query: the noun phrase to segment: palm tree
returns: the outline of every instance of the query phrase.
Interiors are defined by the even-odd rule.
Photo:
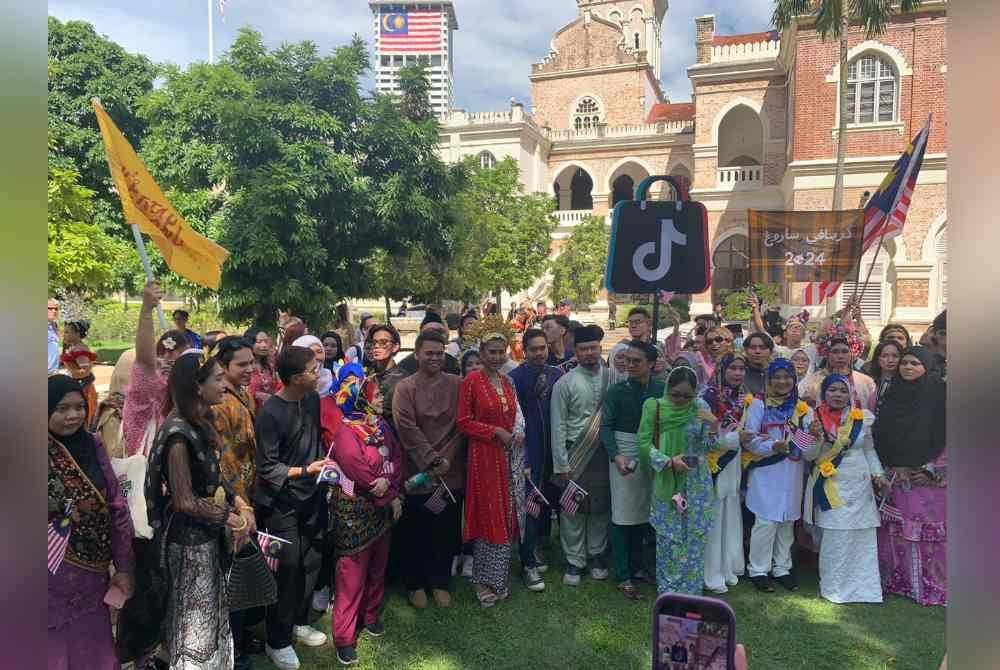
[[[839,38],[839,114],[837,155],[832,210],[842,210],[844,165],[846,154],[847,104],[848,100],[847,79],[848,27],[851,22],[862,24],[866,37],[870,39],[883,34],[890,18],[895,13],[908,13],[917,8],[923,0],[799,0],[775,0],[775,8],[772,21],[779,30],[785,29],[799,17],[814,16],[816,29],[823,40],[829,37]]]

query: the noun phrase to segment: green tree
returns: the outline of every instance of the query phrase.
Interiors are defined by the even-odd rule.
[[[563,250],[557,258],[549,263],[553,277],[552,286],[553,300],[568,299],[581,306],[588,305],[593,302],[603,279],[607,260],[609,233],[604,217],[588,216],[575,227]]]
[[[50,294],[88,298],[102,295],[111,290],[115,279],[113,267],[123,253],[124,243],[107,235],[94,221],[94,192],[79,183],[80,175],[74,170],[50,166],[48,178],[48,282]]]
[[[455,297],[481,296],[489,292],[499,293],[504,290],[514,293],[528,288],[546,271],[552,233],[558,225],[553,213],[554,205],[550,197],[538,194],[525,194],[519,180],[519,167],[512,158],[503,159],[495,168],[481,168],[474,157],[468,157],[464,163],[469,175],[468,185],[455,196],[456,218],[461,229],[457,236],[457,251],[445,282]]]
[[[832,210],[843,210],[843,177],[847,143],[847,108],[848,98],[847,75],[848,31],[851,22],[863,25],[866,37],[870,39],[883,34],[893,14],[911,12],[921,4],[922,0],[900,0],[896,2],[881,0],[776,0],[772,21],[777,28],[783,30],[791,25],[800,17],[811,16],[822,39],[835,38],[839,40],[839,95],[838,99],[839,117],[836,166]]]
[[[78,21],[62,22],[53,17],[48,17],[48,126],[51,140],[49,154],[50,163],[66,169],[79,171],[79,183],[94,192],[93,203],[95,218],[100,225],[114,235],[127,239],[129,232],[123,225],[119,201],[112,189],[113,183],[108,171],[100,135],[91,103],[91,97],[98,97],[127,137],[135,142],[145,134],[145,122],[136,114],[137,100],[152,90],[158,68],[144,56],[126,52],[120,45],[98,34],[90,24]]]
[[[404,258],[414,245],[437,234],[450,173],[436,156],[437,128],[435,119],[407,118],[402,105],[387,96],[362,97],[359,82],[368,68],[367,48],[359,38],[323,57],[310,41],[267,50],[259,33],[244,28],[227,54],[216,65],[196,64],[184,69],[166,68],[163,85],[142,99],[139,114],[150,126],[140,149],[150,169],[184,215],[230,251],[219,296],[222,317],[233,322],[273,322],[277,308],[290,309],[313,323],[324,323],[342,297],[368,295],[378,286],[378,258]]]

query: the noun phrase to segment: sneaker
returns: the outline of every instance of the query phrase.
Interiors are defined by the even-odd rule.
[[[451,576],[457,576],[462,569],[464,561],[464,556],[459,555],[454,557],[453,556],[453,560],[451,570]]]
[[[426,609],[428,602],[426,592],[422,589],[413,591],[408,594],[409,603],[416,609]]]
[[[525,586],[529,591],[538,592],[544,591],[545,587],[545,584],[537,567],[533,568],[529,568],[525,570],[524,578]]]
[[[797,579],[793,573],[789,573],[785,575],[775,577],[775,581],[776,581],[785,588],[790,591],[795,591],[799,589]]]
[[[382,637],[385,633],[385,627],[383,621],[378,620],[363,627],[363,631],[373,637]]]
[[[441,608],[447,608],[451,606],[451,598],[450,594],[447,590],[437,589],[432,589],[432,596],[437,606]]]
[[[547,571],[549,567],[545,560],[544,554],[540,548],[536,547],[534,551],[534,556],[536,564],[535,567],[539,573],[543,573]]]
[[[355,665],[359,662],[357,653],[354,646],[338,647],[336,649],[337,658],[340,663],[345,666]]]
[[[617,585],[617,589],[629,600],[638,600],[641,596],[639,590],[631,580],[627,580]]]
[[[704,589],[716,594],[724,594],[728,593],[728,587],[724,585],[720,587],[710,587],[706,585]]]
[[[280,670],[298,670],[300,667],[300,663],[296,653],[291,645],[277,649],[272,649],[269,645],[265,645],[265,651],[267,656],[274,665]]]
[[[473,556],[465,556],[462,564],[462,568],[461,573],[462,577],[471,579],[473,576]]]
[[[596,580],[606,580],[609,575],[609,571],[602,558],[594,558],[590,572],[592,578]]]
[[[725,582],[728,587],[734,587],[739,584],[739,579],[736,577],[732,578],[727,578]]]
[[[314,592],[312,596],[312,609],[319,612],[326,612],[330,605],[331,599],[331,592],[329,587],[324,587],[323,589]]]
[[[294,635],[297,640],[310,647],[317,647],[325,645],[327,638],[326,634],[310,626],[294,626]]]
[[[570,586],[578,586],[581,582],[581,577],[583,569],[571,564],[567,566],[567,567],[563,577],[563,584]]]

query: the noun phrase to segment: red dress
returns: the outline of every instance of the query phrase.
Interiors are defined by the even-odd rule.
[[[512,383],[505,375],[500,375],[504,393],[502,399],[484,372],[478,371],[471,374],[463,381],[459,397],[456,423],[460,432],[468,437],[468,463],[466,487],[464,541],[482,540],[490,544],[510,544],[519,534],[516,511],[512,507],[509,460],[505,448],[494,435],[494,428],[499,427],[513,433],[517,412],[517,399]]]

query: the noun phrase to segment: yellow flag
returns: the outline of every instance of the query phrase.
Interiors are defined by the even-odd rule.
[[[139,157],[97,99],[92,99],[106,152],[107,161],[121,201],[126,223],[135,224],[155,242],[170,269],[191,282],[213,289],[218,289],[221,276],[221,265],[229,255],[227,250],[193,230],[173,207],[152,177]]]

